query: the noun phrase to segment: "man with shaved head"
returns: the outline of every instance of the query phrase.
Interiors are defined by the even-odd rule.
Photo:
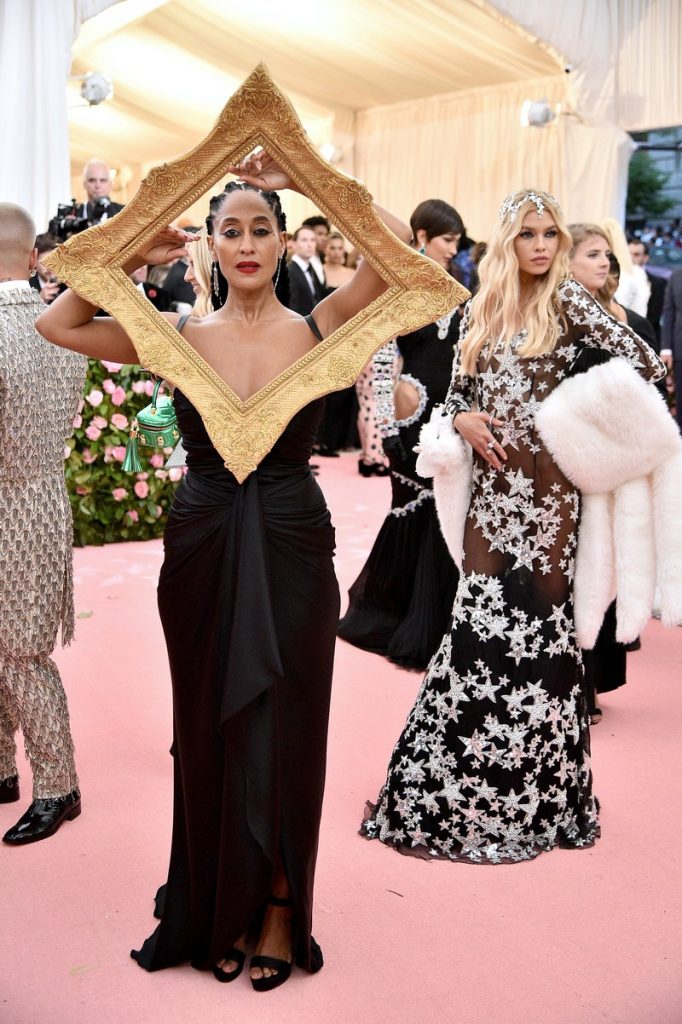
[[[33,776],[33,800],[25,814],[4,834],[4,842],[15,845],[39,841],[55,833],[65,819],[74,819],[80,812],[80,799],[66,699],[57,667],[50,657],[61,625],[63,643],[71,642],[74,625],[72,573],[72,519],[63,470],[65,440],[70,436],[83,389],[86,361],[82,356],[49,344],[36,333],[34,320],[46,308],[37,291],[29,286],[28,278],[36,273],[35,225],[27,212],[14,204],[0,203],[0,805],[20,799],[14,734],[20,727]]]
[[[110,168],[105,162],[97,158],[91,158],[85,166],[83,172],[83,179],[88,201],[83,204],[82,215],[92,224],[101,222],[121,211],[124,207],[110,199],[112,180]]]

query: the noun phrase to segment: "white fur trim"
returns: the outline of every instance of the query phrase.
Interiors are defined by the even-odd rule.
[[[432,479],[434,498],[441,531],[457,568],[462,568],[464,531],[471,495],[472,459],[470,446],[464,442],[453,426],[451,416],[440,407],[436,407],[432,412],[430,420],[421,428],[419,442],[415,449],[418,453],[416,469],[420,476]]]
[[[590,649],[594,647],[607,608],[615,596],[615,560],[612,537],[613,501],[611,495],[586,495],[582,501],[575,569],[574,590],[574,608],[576,632],[580,648]]]
[[[654,502],[654,515],[661,618],[665,626],[682,625],[682,454],[678,454],[654,472],[652,479]]]
[[[615,358],[563,382],[542,404],[536,415],[536,424],[543,443],[568,479],[585,494],[613,491],[623,483],[648,474],[682,448],[680,436],[660,394],[650,385],[624,360]]]
[[[622,643],[629,643],[636,639],[647,624],[652,611],[656,582],[653,509],[649,478],[643,477],[622,485],[615,491],[614,514],[614,540],[616,555],[616,586],[617,594],[616,617],[617,622],[616,639]]]

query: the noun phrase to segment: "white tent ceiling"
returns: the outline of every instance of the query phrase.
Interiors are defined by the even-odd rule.
[[[194,146],[211,126],[226,99],[259,61],[264,59],[277,83],[288,93],[315,142],[330,141],[334,120],[377,105],[391,104],[479,86],[503,85],[558,73],[558,62],[547,50],[493,16],[476,0],[291,0],[260,0],[253,4],[201,0],[123,0],[86,23],[73,47],[73,75],[99,70],[112,75],[115,97],[93,109],[79,105],[78,82],[72,83],[69,116],[73,165],[79,170],[86,158],[96,153],[116,167],[143,167],[175,156]]]

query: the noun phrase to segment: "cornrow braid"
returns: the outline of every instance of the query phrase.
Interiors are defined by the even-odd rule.
[[[286,216],[282,208],[281,201],[278,193],[274,191],[263,191],[248,183],[233,180],[227,183],[222,192],[211,197],[209,203],[209,213],[206,218],[207,234],[212,236],[215,218],[228,196],[238,191],[253,191],[262,197],[274,214],[279,232],[286,232]],[[289,289],[289,276],[285,253],[280,259],[277,270],[273,278],[276,297],[283,305],[288,306],[290,294]],[[228,284],[216,260],[213,273],[218,284],[218,296],[212,287],[211,296],[214,309],[218,309],[225,303],[228,292]]]

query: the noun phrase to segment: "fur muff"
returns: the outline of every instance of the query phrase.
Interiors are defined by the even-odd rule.
[[[680,448],[680,435],[660,393],[650,385],[624,360],[615,358],[584,373],[563,381],[542,404],[536,415],[536,424],[544,444],[567,478],[584,494],[611,492],[627,481],[650,474],[662,461],[675,455]]]
[[[682,440],[662,398],[625,360],[615,359],[563,382],[544,402],[535,416],[540,438],[563,473],[583,493],[574,588],[576,630],[581,647],[593,648],[607,606],[617,593],[617,639],[625,643],[635,639],[650,617],[657,582],[660,596],[662,621],[668,626],[682,624],[682,541],[679,518],[682,507]]]
[[[449,550],[458,569],[462,569],[464,532],[471,494],[472,459],[471,447],[463,441],[453,426],[451,416],[444,411],[443,406],[437,406],[433,410],[429,421],[422,426],[418,445],[414,449],[418,454],[415,471],[424,478],[432,478],[434,497],[440,528]]]

